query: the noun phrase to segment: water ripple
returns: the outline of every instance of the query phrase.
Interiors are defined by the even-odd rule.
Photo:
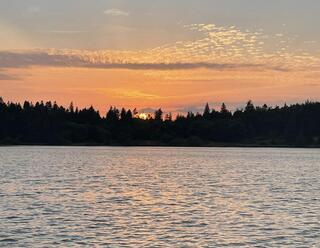
[[[7,148],[1,147],[0,155],[0,247],[196,247],[320,247],[320,150],[291,149],[192,148],[95,148],[17,147]]]

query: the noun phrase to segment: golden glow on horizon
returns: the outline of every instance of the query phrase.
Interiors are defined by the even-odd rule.
[[[148,119],[150,115],[145,113],[140,113],[138,116],[139,119],[146,120]]]
[[[244,31],[234,26],[222,27],[212,24],[194,24],[183,27],[195,33],[197,37],[192,40],[176,42],[151,49],[147,49],[139,51],[101,50],[96,51],[61,49],[22,50],[18,53],[4,55],[6,63],[2,68],[0,63],[0,93],[6,100],[21,101],[28,99],[33,101],[42,100],[55,100],[67,106],[71,100],[80,107],[93,105],[103,112],[111,105],[122,106],[129,108],[161,107],[173,112],[185,106],[199,106],[206,102],[226,102],[236,105],[240,102],[244,103],[249,99],[261,102],[273,102],[313,100],[319,98],[320,82],[320,58],[305,51],[296,51],[294,47],[290,47],[290,38],[282,34],[267,35],[261,31]],[[273,43],[278,46],[269,48]],[[19,37],[12,34],[12,38]]]

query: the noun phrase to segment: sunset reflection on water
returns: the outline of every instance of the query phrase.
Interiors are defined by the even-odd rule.
[[[133,247],[211,247],[232,246],[247,247],[270,246],[277,247],[316,246],[319,240],[319,168],[319,153],[315,150],[283,149],[195,148],[78,148],[18,147],[20,148],[0,148],[1,187],[0,192],[0,246],[77,246],[86,245],[90,246]]]

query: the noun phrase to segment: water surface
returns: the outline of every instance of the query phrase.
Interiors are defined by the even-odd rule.
[[[213,148],[116,148],[18,147],[2,148],[0,150],[0,247],[90,247],[94,246],[113,247],[320,247],[320,150],[304,149]]]

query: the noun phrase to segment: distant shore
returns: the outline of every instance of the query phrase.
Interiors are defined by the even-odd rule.
[[[72,104],[67,108],[60,106],[55,102],[39,102],[33,103],[25,101],[23,105],[18,103],[6,102],[0,97],[0,145],[40,145],[83,146],[152,146],[179,147],[288,147],[320,148],[320,102],[307,102],[299,104],[270,107],[265,104],[261,106],[255,106],[252,101],[248,101],[245,107],[231,112],[223,102],[219,111],[209,107],[209,103],[205,105],[203,113],[195,113],[189,112],[185,115],[180,114],[175,117],[170,113],[166,113],[160,108],[152,114],[141,113],[136,109],[131,110],[123,108],[110,107],[105,116],[101,116],[100,112],[91,107],[89,108],[79,109]]]
[[[293,145],[283,145],[279,144],[275,145],[251,144],[232,144],[220,143],[197,145],[172,145],[160,143],[158,144],[152,144],[149,142],[140,142],[142,143],[129,145],[127,144],[110,144],[106,145],[102,144],[87,143],[75,144],[48,144],[36,143],[32,144],[28,143],[10,144],[1,144],[0,142],[0,147],[17,147],[21,146],[30,147],[40,146],[49,147],[169,147],[176,148],[174,147],[189,148],[224,148],[222,147],[229,148],[309,148],[313,149],[316,148],[320,148],[320,145],[307,145],[303,146]]]

